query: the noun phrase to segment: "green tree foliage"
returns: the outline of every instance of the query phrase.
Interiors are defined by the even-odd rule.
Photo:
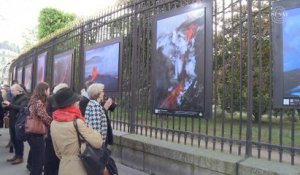
[[[61,28],[65,27],[68,23],[75,20],[75,16],[74,14],[66,13],[63,12],[53,8],[45,8],[40,11],[38,29],[38,39],[41,39],[50,34]]]
[[[271,87],[269,83],[271,70],[270,69],[270,49],[269,45],[270,39],[270,28],[269,11],[268,3],[261,3],[255,2],[253,5],[253,27],[252,29],[253,33],[252,38],[248,38],[248,33],[249,31],[247,21],[247,9],[245,5],[240,8],[238,3],[227,9],[227,14],[225,13],[224,25],[219,25],[220,30],[217,33],[215,40],[218,49],[216,53],[217,58],[216,62],[215,73],[217,77],[217,88],[218,92],[216,97],[220,103],[223,109],[229,110],[232,112],[242,110],[246,111],[248,107],[247,106],[247,81],[248,78],[247,69],[248,39],[252,39],[253,43],[252,51],[253,55],[253,65],[252,69],[253,77],[252,85],[253,89],[253,109],[252,113],[255,121],[257,122],[261,116],[267,112],[269,106],[270,96],[270,92],[269,90]],[[223,24],[223,14],[219,13],[217,20],[217,24]],[[231,17],[231,13],[235,14]]]

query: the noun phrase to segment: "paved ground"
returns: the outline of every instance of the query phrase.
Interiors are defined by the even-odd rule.
[[[29,171],[26,168],[26,159],[24,163],[17,165],[12,165],[6,161],[7,158],[11,158],[14,154],[13,153],[9,153],[9,149],[5,148],[5,146],[8,142],[9,138],[8,129],[0,129],[0,134],[3,136],[0,136],[0,175],[29,175]],[[146,173],[139,171],[136,170],[118,163],[117,162],[117,166],[119,171],[119,175],[147,175]],[[24,155],[25,159],[27,156],[28,154],[29,146],[27,142],[25,144],[25,151]]]

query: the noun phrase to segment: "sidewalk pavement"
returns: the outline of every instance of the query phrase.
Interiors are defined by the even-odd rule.
[[[9,138],[9,133],[8,129],[2,129],[1,127],[0,132],[1,136],[0,137],[0,175],[29,175],[30,173],[26,168],[26,164],[29,148],[29,146],[27,142],[24,143],[24,148],[25,146],[24,153],[24,162],[21,164],[16,165],[12,165],[5,160],[14,156],[14,153],[9,153],[9,149],[4,147],[8,144]],[[146,173],[133,169],[117,162],[116,161],[118,167],[119,175],[147,175]]]

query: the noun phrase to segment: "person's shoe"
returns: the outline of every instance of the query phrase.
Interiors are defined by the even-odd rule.
[[[31,171],[31,167],[30,164],[27,164],[26,167],[28,170],[29,171]]]
[[[11,162],[16,160],[18,158],[14,156],[15,157],[13,157],[9,159],[7,159],[7,162]]]
[[[19,164],[23,162],[23,158],[18,158],[13,161],[10,163],[13,165]]]
[[[5,148],[9,148],[9,147],[13,145],[11,144],[13,143],[9,142],[8,143],[5,147]]]

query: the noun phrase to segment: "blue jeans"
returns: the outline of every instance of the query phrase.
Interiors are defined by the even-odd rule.
[[[24,150],[24,145],[23,141],[20,140],[16,138],[15,128],[10,127],[9,129],[10,131],[10,135],[11,141],[14,147],[15,151],[15,156],[18,158],[23,158]]]
[[[44,158],[45,144],[43,135],[29,135],[28,140],[30,147],[29,155],[30,159],[28,162],[30,166],[30,171],[31,169],[30,175],[41,175],[44,163]]]

